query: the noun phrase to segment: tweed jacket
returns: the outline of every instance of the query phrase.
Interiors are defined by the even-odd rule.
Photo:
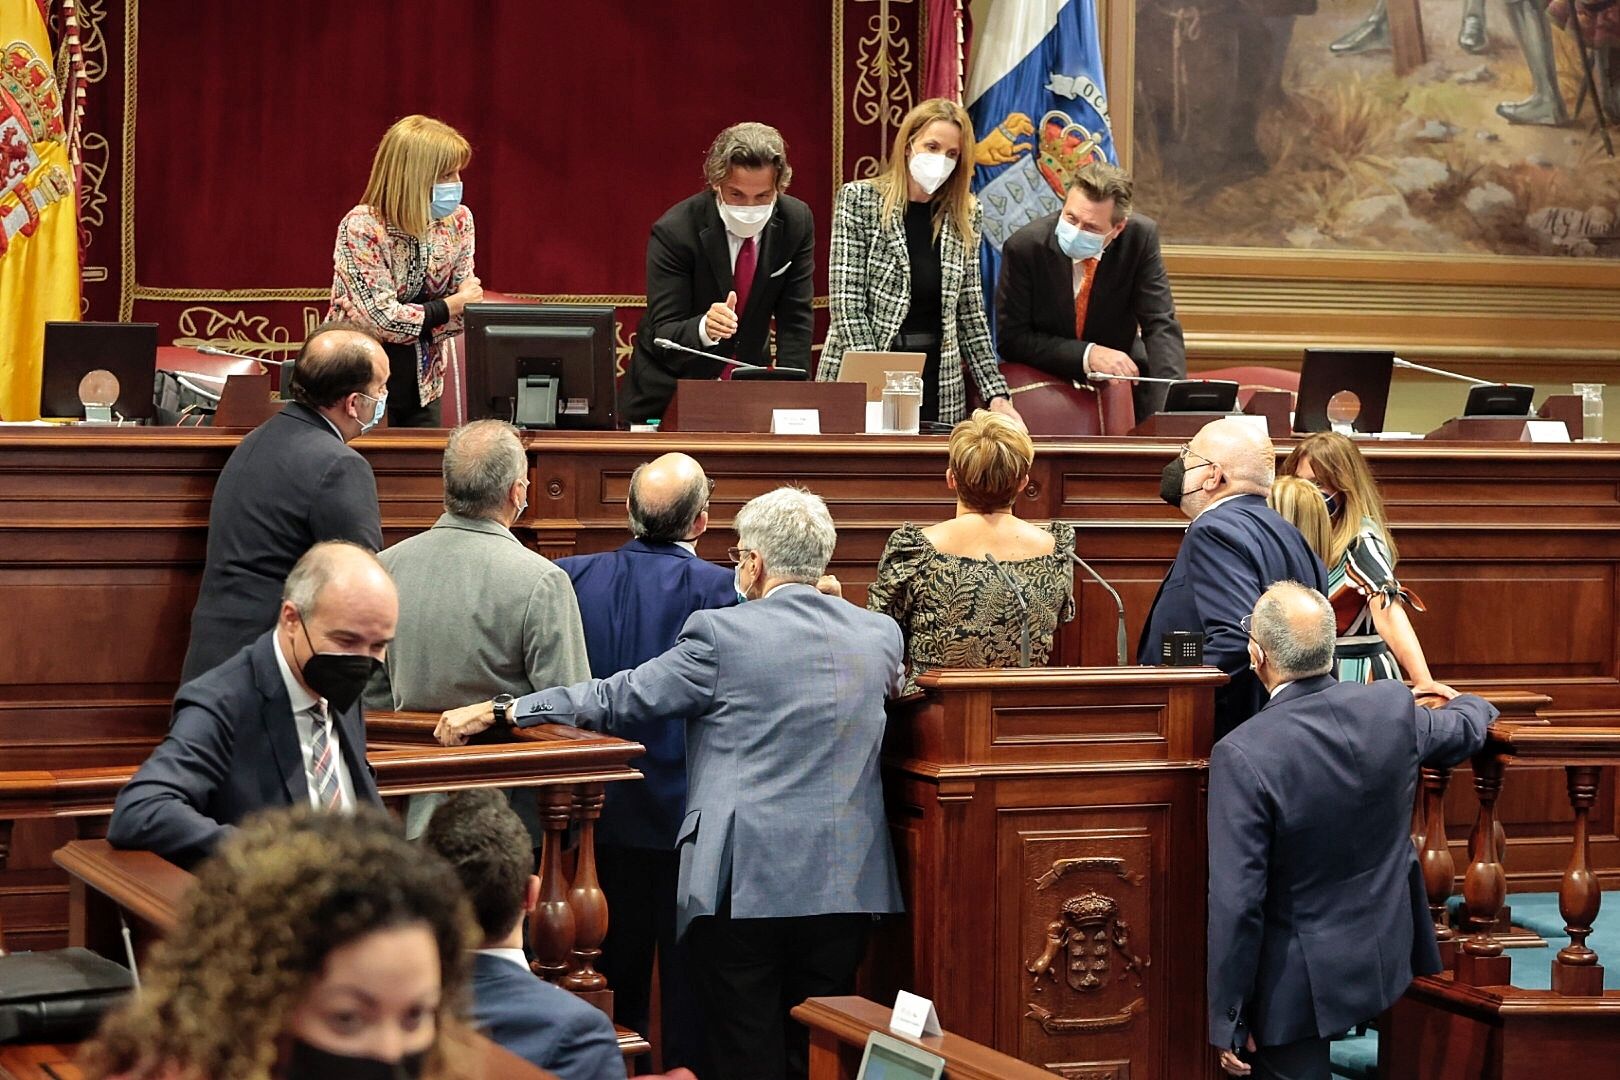
[[[882,351],[890,348],[912,303],[909,258],[902,214],[882,221],[882,194],[869,180],[846,183],[837,196],[832,227],[829,268],[831,323],[816,376],[820,381],[836,380],[845,350]],[[965,242],[949,216],[945,219],[940,236],[941,304],[945,316],[941,330],[939,420],[951,424],[966,417],[967,399],[963,376],[964,357],[982,399],[1008,394],[991,338],[984,305],[978,244],[983,211],[973,205],[971,242]]]

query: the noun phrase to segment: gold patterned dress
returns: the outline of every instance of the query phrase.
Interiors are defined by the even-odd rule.
[[[875,583],[868,590],[868,608],[889,615],[899,623],[906,641],[907,693],[918,692],[915,675],[940,667],[993,668],[1017,666],[1020,652],[1020,612],[1011,590],[985,559],[939,553],[916,525],[908,523],[891,535],[881,558]],[[1073,527],[1058,521],[1048,526],[1056,543],[1052,554],[1023,560],[1001,560],[1001,565],[1020,583],[1029,607],[1032,665],[1046,664],[1058,622],[1074,618],[1072,556],[1075,541]]]

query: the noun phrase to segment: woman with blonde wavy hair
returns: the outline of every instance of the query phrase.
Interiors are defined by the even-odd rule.
[[[1434,679],[1406,609],[1425,611],[1422,601],[1396,578],[1397,548],[1390,530],[1377,483],[1360,451],[1350,438],[1335,432],[1317,432],[1303,437],[1284,461],[1281,472],[1314,483],[1328,513],[1331,528],[1323,558],[1328,571],[1328,597],[1336,612],[1338,631],[1335,653],[1338,678],[1342,682],[1366,682],[1410,676],[1414,695],[1434,694],[1450,700],[1458,691]]]
[[[1299,476],[1277,476],[1267,496],[1267,504],[1298,529],[1314,553],[1325,563],[1331,548],[1332,525],[1321,491],[1312,483]]]
[[[962,371],[965,365],[987,407],[1021,422],[999,369],[984,307],[979,257],[982,211],[970,190],[975,134],[964,108],[946,99],[929,99],[915,106],[901,122],[886,171],[873,178],[844,184],[835,201],[829,268],[831,324],[816,378],[836,380],[845,351],[899,351],[924,353],[922,420],[954,423],[965,418],[968,402]]]
[[[472,212],[462,203],[461,173],[470,162],[471,146],[459,132],[434,118],[412,114],[392,124],[378,145],[362,201],[340,221],[334,252],[334,274],[328,319],[353,320],[373,327],[389,356],[388,417],[391,426],[438,427],[451,339],[461,333],[463,308],[482,299],[482,287],[473,272],[475,240]]]
[[[352,815],[322,814],[305,807],[259,814],[202,865],[176,924],[143,966],[143,989],[131,1003],[112,1015],[81,1054],[86,1077],[126,1080],[365,1080],[403,1077],[448,1080],[472,1075],[469,1029],[461,1022],[472,948],[478,943],[476,927],[453,869],[404,840],[390,817],[367,807]]]
[[[1046,664],[1058,623],[1073,618],[1073,527],[1058,521],[1043,529],[1018,517],[1014,501],[1028,484],[1035,449],[1028,432],[1005,416],[977,409],[971,418],[956,425],[951,435],[945,481],[958,500],[955,517],[923,528],[908,523],[891,535],[881,558],[875,583],[868,590],[868,608],[890,615],[901,627],[905,642],[908,692],[917,690],[915,675],[937,667],[997,668],[1020,663],[1021,629],[1025,624],[1010,577],[1028,606],[1032,665]]]

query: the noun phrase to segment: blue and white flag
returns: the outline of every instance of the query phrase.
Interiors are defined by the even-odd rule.
[[[1019,227],[1061,208],[1069,179],[1078,168],[1094,159],[1115,162],[1094,0],[994,0],[983,30],[976,35],[966,101],[978,142],[973,187],[982,204],[985,224],[980,253],[987,310],[992,310],[1003,242]]]

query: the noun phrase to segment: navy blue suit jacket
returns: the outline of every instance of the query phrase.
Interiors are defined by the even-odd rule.
[[[115,848],[152,851],[185,868],[207,856],[232,827],[259,809],[308,804],[309,792],[298,736],[287,691],[274,653],[273,630],[265,632],[231,658],[177,690],[169,733],[117,796],[107,838]],[[335,718],[343,760],[350,776],[356,801],[381,805],[375,779],[365,758],[365,729],[359,702]]]
[[[562,558],[555,562],[572,580],[580,610],[592,678],[600,679],[637,666],[671,649],[692,612],[729,606],[737,602],[733,572],[698,557],[678,545],[636,539],[611,552]],[[630,764],[643,771],[643,784],[610,784],[595,835],[600,844],[673,850],[686,802],[685,724],[658,722],[615,732],[622,737],[643,743],[648,753]]]
[[[1325,567],[1294,526],[1268,507],[1261,495],[1237,495],[1204,512],[1189,525],[1175,560],[1156,597],[1139,642],[1138,663],[1150,665],[1161,663],[1161,639],[1167,632],[1181,630],[1205,633],[1204,663],[1226,672],[1231,681],[1215,693],[1215,736],[1218,740],[1255,713],[1266,701],[1266,691],[1249,667],[1247,639],[1240,626],[1241,617],[1249,614],[1264,591],[1279,580],[1293,580],[1327,594]]]
[[[1208,1001],[1210,1042],[1223,1049],[1240,1046],[1249,1032],[1262,1047],[1339,1034],[1378,1015],[1402,995],[1414,976],[1441,970],[1421,870],[1408,833],[1419,765],[1451,766],[1479,749],[1496,710],[1478,696],[1461,695],[1444,708],[1421,709],[1403,683],[1340,684],[1329,674],[1286,685],[1261,711],[1213,748],[1209,773]]]
[[[627,1073],[613,1024],[605,1013],[571,993],[549,983],[499,956],[479,952],[473,959],[473,1018],[476,1027],[497,1044],[564,1080],[623,1080]]]

